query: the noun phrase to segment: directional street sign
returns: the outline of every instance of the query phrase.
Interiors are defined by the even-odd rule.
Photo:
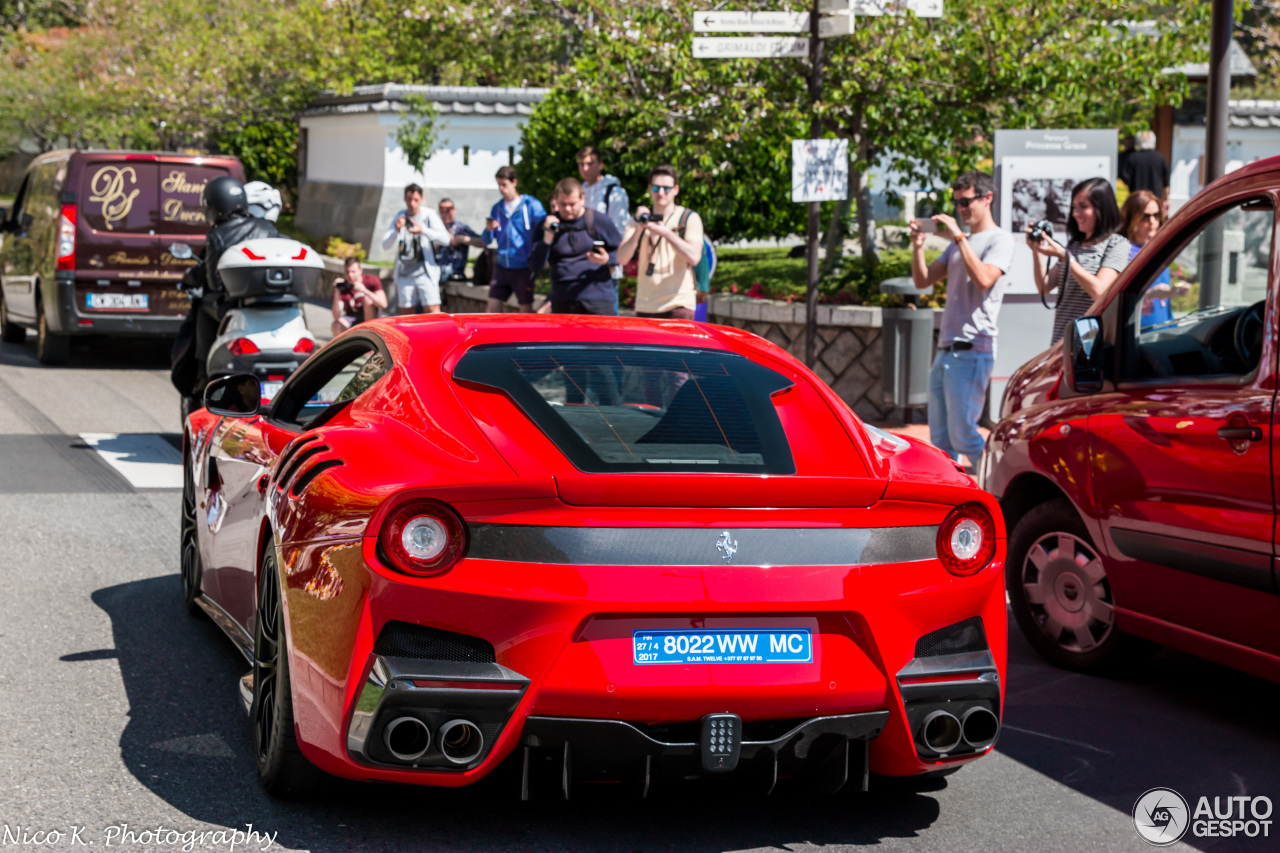
[[[838,14],[826,17],[819,18],[819,38],[824,39],[851,35],[853,31],[854,19],[852,15],[846,14]]]
[[[723,58],[803,58],[808,56],[810,39],[803,37],[749,37],[694,37],[693,42],[693,57],[710,59]]]
[[[694,33],[731,32],[780,33],[805,33],[809,31],[809,12],[753,12],[730,11],[726,12],[694,12],[693,17]]]
[[[819,0],[819,12],[822,14],[829,14],[845,12],[850,9],[850,0]]]
[[[846,2],[853,15],[876,16],[895,15],[902,14],[907,10],[914,12],[917,17],[937,18],[943,16],[943,0],[827,0],[827,2]]]

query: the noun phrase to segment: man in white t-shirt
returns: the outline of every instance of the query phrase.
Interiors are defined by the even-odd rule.
[[[991,175],[973,170],[958,177],[951,187],[960,222],[969,228],[967,235],[953,217],[941,213],[932,217],[940,232],[953,241],[938,259],[926,265],[924,254],[925,232],[916,220],[911,222],[912,272],[915,285],[922,289],[947,279],[947,296],[938,343],[938,352],[930,371],[928,414],[931,442],[957,460],[964,453],[971,471],[976,466],[985,445],[978,428],[994,363],[998,315],[1014,254],[1014,237],[995,223],[991,211],[994,200],[994,185]]]
[[[440,271],[434,252],[434,243],[449,243],[451,236],[436,211],[425,206],[423,190],[418,184],[411,184],[405,189],[404,198],[406,207],[395,215],[382,241],[383,249],[395,247],[396,255],[395,277],[399,314],[411,313],[417,305],[419,312],[437,313],[441,311]]]

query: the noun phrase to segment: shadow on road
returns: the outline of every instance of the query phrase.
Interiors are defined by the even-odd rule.
[[[698,786],[658,792],[647,802],[618,796],[577,796],[573,802],[520,802],[515,777],[505,772],[462,792],[336,781],[311,802],[275,802],[262,793],[256,782],[249,723],[236,696],[236,683],[248,666],[210,621],[189,616],[180,604],[177,574],[97,590],[91,599],[110,616],[118,661],[130,706],[130,718],[120,741],[122,761],[131,773],[159,797],[194,820],[238,829],[251,822],[256,829],[279,832],[278,844],[317,851],[423,849],[429,837],[432,850],[526,849],[575,851],[664,848],[695,852],[782,847],[796,843],[870,845],[889,837],[916,837],[939,818],[938,802],[918,788],[884,786],[868,795],[844,794],[823,798],[780,795],[766,799],[732,796]],[[112,649],[67,654],[65,662],[112,657]]]
[[[65,367],[81,370],[149,370],[169,368],[172,338],[115,338],[87,336],[73,338],[69,358]],[[42,367],[36,356],[35,333],[28,332],[26,343],[0,343],[0,363],[26,367]],[[49,371],[63,368],[48,367]]]
[[[1186,798],[1193,812],[1199,796],[1265,795],[1280,802],[1280,776],[1276,769],[1276,756],[1280,754],[1280,728],[1276,724],[1280,685],[1165,648],[1150,661],[1114,679],[1084,676],[1049,667],[1034,652],[1016,627],[1011,626],[1008,690],[1004,728],[998,746],[1000,752],[1089,797],[1130,815],[1137,798],[1153,787],[1170,787]],[[1275,843],[1246,838],[1226,839],[1195,838],[1189,831],[1182,841],[1202,849],[1256,851]]]

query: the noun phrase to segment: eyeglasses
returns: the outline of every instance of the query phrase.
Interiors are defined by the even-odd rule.
[[[1141,214],[1141,218],[1145,220],[1156,221],[1160,221],[1160,213],[1147,213],[1145,212]]]
[[[966,209],[974,202],[985,198],[985,195],[974,195],[976,196],[965,198],[957,198],[953,199],[955,204],[958,209]]]
[[[675,186],[652,185],[650,187],[651,192],[656,193],[667,194],[672,192],[675,190]]]

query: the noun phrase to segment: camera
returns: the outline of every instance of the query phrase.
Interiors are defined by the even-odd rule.
[[[1040,220],[1033,225],[1027,236],[1028,242],[1039,243],[1045,237],[1053,238],[1054,230],[1051,222],[1047,220]]]
[[[637,215],[636,220],[639,224],[644,224],[652,222],[661,223],[664,217],[660,214],[652,211],[646,213]]]
[[[559,220],[547,223],[546,228],[549,231],[553,233],[558,233],[561,228],[562,224]]]

